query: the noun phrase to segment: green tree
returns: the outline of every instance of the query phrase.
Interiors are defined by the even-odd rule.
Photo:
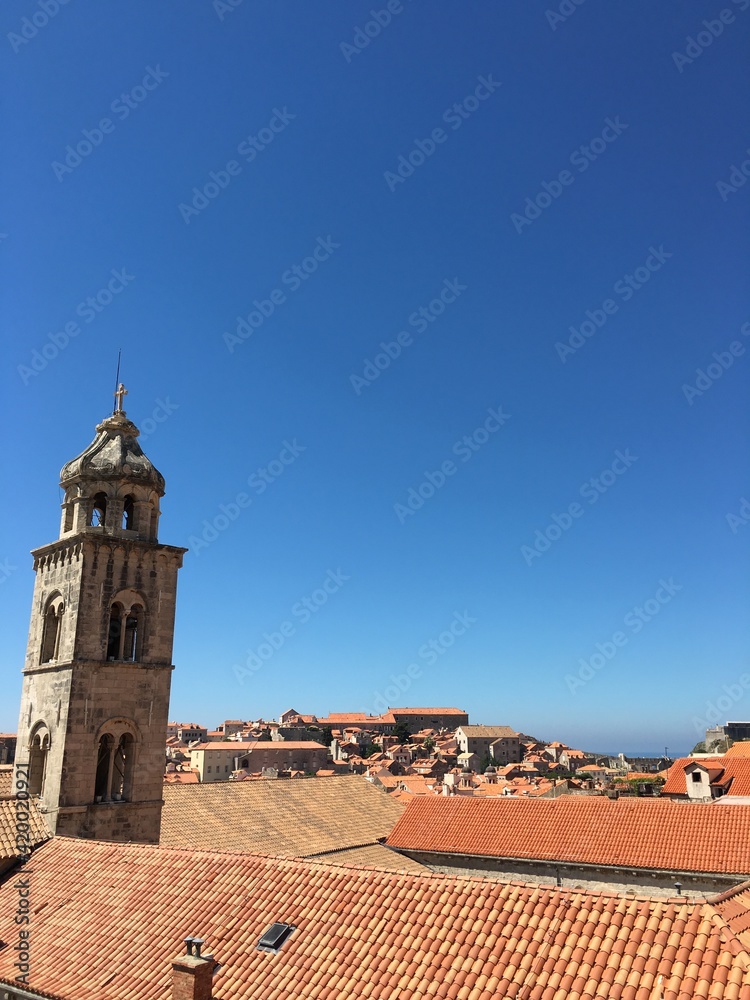
[[[411,739],[411,733],[407,725],[403,722],[399,722],[394,726],[393,734],[397,739],[400,744],[408,744]]]
[[[329,726],[322,727],[308,726],[307,731],[315,734],[316,741],[329,748],[333,740],[332,728]]]
[[[707,753],[705,741],[698,741],[695,745],[691,751],[691,754],[702,753]]]

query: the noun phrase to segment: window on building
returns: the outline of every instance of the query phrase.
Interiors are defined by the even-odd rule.
[[[39,795],[43,793],[50,739],[49,734],[45,727],[41,727],[33,736],[29,753],[29,795]]]
[[[114,737],[109,733],[104,733],[99,740],[95,784],[95,801],[108,801],[110,788],[110,768],[112,752],[114,745]]]
[[[115,603],[112,607],[110,614],[107,649],[107,660],[117,660],[121,658],[122,620],[124,610],[121,604]]]
[[[107,660],[139,661],[142,657],[145,608],[139,603],[134,603],[128,610],[120,600],[113,602],[111,609],[107,641]],[[134,592],[130,599],[136,596]]]
[[[212,771],[212,766],[209,765],[207,768],[207,773],[211,773]]]
[[[131,796],[131,791],[133,768],[134,746],[134,739],[130,733],[123,733],[114,747],[112,758],[112,778],[110,792],[110,797],[116,801],[121,800],[128,801]]]
[[[700,772],[696,771],[692,773],[692,781],[695,782],[700,783],[702,780],[702,776]]]
[[[129,801],[132,796],[136,740],[130,732],[117,732],[116,727],[114,732],[107,732],[100,737],[98,745],[94,795],[96,802]]]
[[[124,633],[123,652],[122,659],[126,660],[135,661],[140,660],[141,634],[141,626],[143,615],[143,608],[139,605],[134,605],[130,610],[125,619],[124,626]]]
[[[63,531],[67,532],[71,530],[73,526],[74,507],[70,500],[70,496],[67,496],[64,511]]]
[[[44,617],[40,663],[44,663],[56,660],[58,653],[61,621],[64,608],[62,600],[59,596],[49,601]]]
[[[122,529],[127,530],[134,530],[134,499],[132,495],[127,495],[124,499],[123,508]]]
[[[107,498],[105,492],[99,492],[93,497],[89,522],[90,526],[104,526],[106,518]]]

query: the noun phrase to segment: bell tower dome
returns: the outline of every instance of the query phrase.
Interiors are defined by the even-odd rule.
[[[144,454],[138,441],[139,432],[121,407],[125,389],[120,384],[115,411],[97,426],[94,441],[61,470],[60,485],[64,492],[59,539],[32,552],[36,576],[18,732],[16,768],[27,768],[31,794],[35,795],[53,833],[113,840],[157,842],[159,838],[177,579],[186,549],[158,543],[158,525],[165,480]]]

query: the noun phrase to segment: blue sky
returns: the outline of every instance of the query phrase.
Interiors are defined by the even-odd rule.
[[[144,449],[167,479],[159,540],[191,548],[180,577],[170,716],[214,725],[226,717],[272,717],[291,705],[316,714],[397,705],[458,705],[473,718],[599,750],[687,750],[704,718],[750,718],[747,618],[750,511],[746,453],[750,312],[746,295],[748,205],[747,46],[750,1],[685,5],[515,2],[309,4],[263,0],[177,4],[42,4],[8,0],[2,11],[11,158],[5,162],[3,419],[6,427],[6,519],[3,532],[2,729],[15,730],[33,578],[28,551],[58,537],[60,466],[84,448],[111,405],[117,350],[122,347],[127,414],[142,427]]]

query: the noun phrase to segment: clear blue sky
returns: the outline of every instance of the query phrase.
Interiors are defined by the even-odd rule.
[[[562,5],[569,17],[549,17],[544,1],[308,4],[265,0],[60,5],[7,0],[1,12],[7,89],[3,232],[6,515],[3,526],[2,730],[15,729],[33,580],[29,550],[58,537],[58,468],[85,447],[111,404],[117,348],[122,347],[128,413],[144,430],[144,449],[167,479],[159,540],[192,547],[180,576],[170,717],[215,724],[227,717],[271,717],[290,706],[318,714],[391,705],[458,705],[476,722],[499,723],[576,745],[615,750],[689,749],[698,737],[694,722],[722,697],[721,720],[750,717],[747,617],[750,510],[746,458],[750,312],[746,292],[749,183],[746,67],[750,3]]]

